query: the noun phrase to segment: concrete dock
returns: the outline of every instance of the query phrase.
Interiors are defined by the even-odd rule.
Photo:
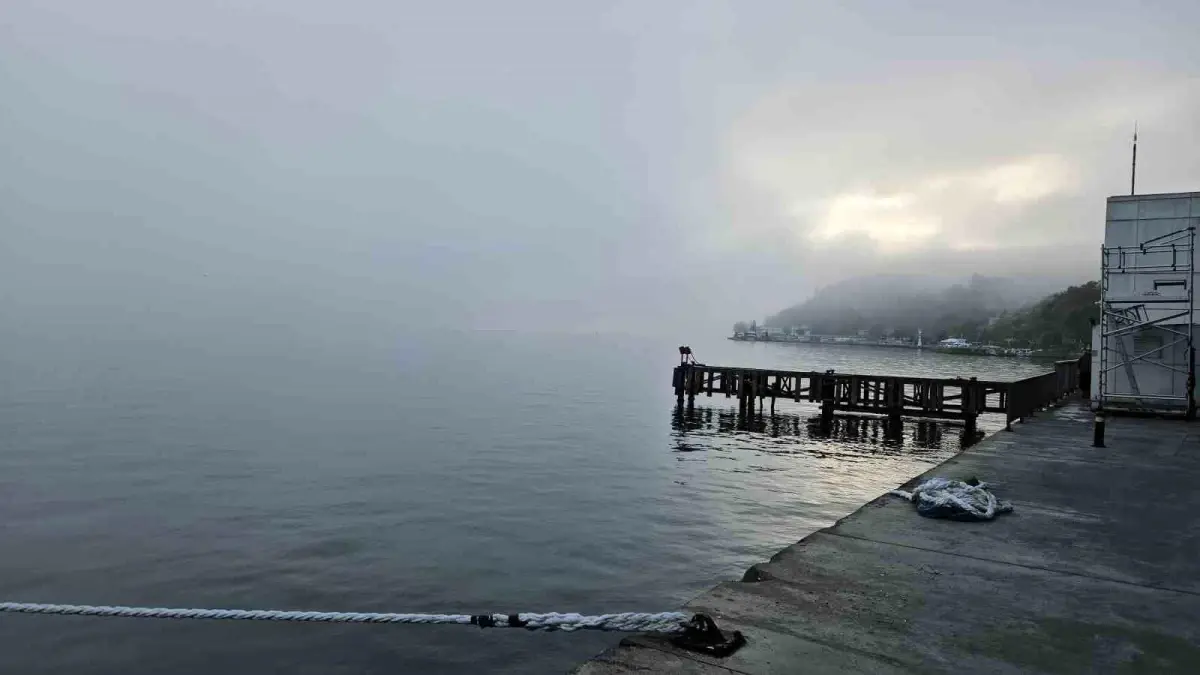
[[[700,674],[757,673],[1199,673],[1200,657],[1200,427],[1182,421],[1110,418],[1106,448],[1093,448],[1090,414],[1079,402],[1073,402],[991,436],[924,475],[957,478],[976,477],[994,484],[998,497],[1013,501],[1016,511],[988,522],[960,522],[921,518],[909,502],[884,494],[833,526],[814,533],[750,569],[741,581],[723,583],[689,603],[686,610],[711,614],[722,629],[743,631],[749,643],[731,657],[716,659],[676,649],[665,638],[634,636],[577,669],[580,675],[661,672]]]

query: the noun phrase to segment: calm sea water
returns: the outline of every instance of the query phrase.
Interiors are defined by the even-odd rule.
[[[677,416],[669,384],[677,342],[628,337],[526,335],[511,333],[301,335],[267,327],[228,337],[13,338],[0,353],[0,516],[3,520],[0,597],[8,600],[100,604],[426,612],[669,611],[720,580],[739,577],[746,567],[958,451],[960,427],[908,422],[902,444],[884,442],[878,420],[840,420],[833,439],[809,432],[813,408],[782,402],[776,419],[748,424],[736,417],[736,400],[699,397],[695,411]],[[422,627],[185,622],[0,615],[0,673],[158,673],[561,672],[618,640],[619,636]],[[691,346],[705,363],[1012,379],[1044,370],[1030,362],[881,349],[738,343],[717,338]]]

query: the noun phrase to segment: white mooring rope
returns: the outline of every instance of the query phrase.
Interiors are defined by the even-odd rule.
[[[234,620],[352,623],[425,624],[455,624],[485,627],[511,627],[545,631],[564,631],[587,630],[633,632],[683,633],[691,615],[675,612],[647,613],[623,613],[596,615],[583,615],[576,613],[535,613],[470,615],[466,614],[417,614],[220,609],[164,608],[0,602],[0,612],[65,615],[130,617],[135,618]]]

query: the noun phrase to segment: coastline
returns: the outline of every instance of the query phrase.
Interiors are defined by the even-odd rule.
[[[937,345],[922,345],[900,342],[884,342],[845,337],[836,339],[760,338],[749,338],[734,336],[728,336],[727,340],[738,342],[757,343],[788,344],[829,347],[867,347],[893,349],[905,349],[955,355],[1000,357],[1005,358],[1022,358],[1040,360],[1056,360],[1076,357],[1080,354],[1075,350],[1067,349],[1027,350],[1010,350],[992,345],[961,347],[948,347]]]

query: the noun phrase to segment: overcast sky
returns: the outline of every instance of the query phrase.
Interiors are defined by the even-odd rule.
[[[1031,275],[1077,280],[1096,277],[1105,196],[1128,191],[1129,137],[1135,118],[1141,129],[1139,192],[1200,190],[1200,2],[806,2],[769,0],[667,2],[211,0],[4,0],[0,10],[0,296],[7,320],[26,323],[76,317],[116,322],[389,320],[436,327],[670,331],[723,330],[736,318],[760,317],[804,298],[814,287],[852,275],[876,272]]]

